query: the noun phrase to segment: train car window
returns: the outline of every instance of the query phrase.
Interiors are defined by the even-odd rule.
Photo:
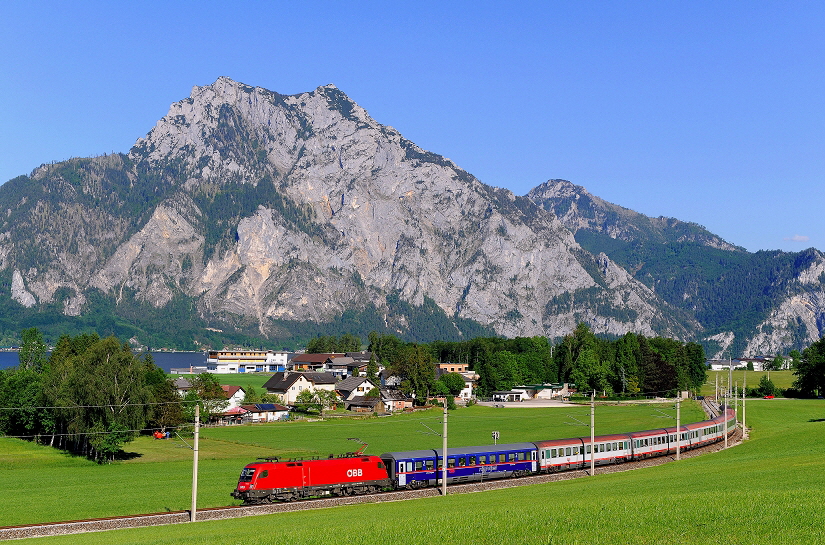
[[[256,469],[252,468],[244,468],[241,473],[239,480],[239,482],[250,482]]]
[[[416,461],[415,464],[415,469],[416,471],[420,471],[423,470],[424,466],[424,465],[423,461]]]
[[[458,466],[461,467],[465,466],[466,465],[466,461],[465,457],[462,457],[458,459]]]
[[[567,447],[565,448],[566,456],[570,456],[571,454],[571,447]]]
[[[427,470],[432,470],[434,467],[434,461],[432,460],[426,460],[425,465]]]
[[[612,451],[612,447],[611,443],[607,443],[606,446],[607,453]]]
[[[264,478],[268,477],[268,470],[263,470],[258,477],[259,478]]]
[[[520,461],[524,461],[526,458],[526,456],[524,452],[519,452],[518,454],[518,458],[516,458]]]
[[[589,445],[586,445],[586,454],[591,454],[591,445],[587,444]]]
[[[383,463],[383,462],[378,461],[377,464],[378,469],[384,469],[385,467]]]
[[[574,456],[579,454],[578,449],[578,447],[573,447],[572,449],[572,453]]]
[[[455,467],[455,462],[456,462],[455,458],[448,458],[447,466],[448,468],[452,468]]]
[[[406,471],[408,472],[412,472],[413,470],[413,461],[412,463],[411,461],[406,463]]]
[[[553,458],[557,457],[557,450],[555,449],[551,449],[550,452],[550,456]]]
[[[472,465],[476,465],[476,458],[475,456],[471,456],[470,458],[469,456],[469,460],[468,464],[472,466]]]

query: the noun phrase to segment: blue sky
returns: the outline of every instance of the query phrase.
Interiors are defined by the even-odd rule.
[[[445,156],[486,183],[523,194],[549,178],[564,178],[607,200],[652,216],[664,215],[698,223],[731,242],[751,250],[825,248],[825,3],[819,2],[431,2],[43,2],[6,1],[0,7],[0,182],[29,172],[43,162],[126,151],[166,113],[170,104],[188,96],[193,86],[211,84],[219,75],[286,94],[299,93],[333,82],[382,124],[391,125],[422,147]]]

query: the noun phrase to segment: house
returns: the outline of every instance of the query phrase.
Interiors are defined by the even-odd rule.
[[[315,390],[321,389],[334,391],[338,382],[337,377],[328,373],[306,372],[285,371],[276,373],[263,385],[269,394],[279,395],[285,405],[294,405],[300,392],[306,389]]]
[[[267,403],[259,403],[255,404],[243,405],[240,407],[246,411],[243,415],[244,422],[260,423],[267,422],[274,422],[288,419],[289,411],[288,407],[279,404]]]
[[[739,359],[730,359],[728,360],[708,360],[708,363],[712,371],[727,371],[730,369],[743,369],[747,367],[747,362],[740,361]],[[754,369],[757,370],[757,364],[754,362]],[[758,370],[762,369],[760,361]]]
[[[355,412],[383,412],[384,406],[381,401],[381,399],[377,397],[356,396],[351,399],[344,402],[345,408],[348,410]]]
[[[378,377],[379,375],[380,386],[383,388],[398,388],[401,384],[402,381],[400,377],[391,373],[388,369],[383,369],[385,370],[380,371]]]
[[[498,391],[492,392],[492,400],[495,402],[519,402],[524,400],[528,398],[524,390],[518,390],[514,389],[509,391]]]
[[[186,378],[182,377],[178,377],[173,383],[176,390],[181,397],[183,397],[192,389],[192,385]]]
[[[290,362],[292,371],[308,371],[321,372],[327,364],[331,363],[334,358],[344,357],[344,354],[332,353],[307,353],[295,355]]]
[[[240,406],[246,395],[245,391],[242,387],[233,385],[220,385],[229,403],[228,404],[226,410],[234,409]]]
[[[474,392],[475,385],[479,379],[479,375],[473,371],[469,370],[469,364],[463,363],[437,363],[436,368],[437,378],[448,373],[457,373],[463,377],[465,385],[457,397],[466,400],[471,399],[475,397]]]
[[[335,389],[344,401],[349,400],[357,396],[364,396],[377,386],[369,378],[357,376],[359,377],[350,377],[338,382],[335,386]]]
[[[332,358],[324,364],[323,369],[326,372],[333,374],[341,379],[360,375],[359,371],[360,363],[356,363],[353,358],[346,356]]]
[[[413,405],[413,398],[405,395],[400,390],[380,388],[381,400],[384,405],[385,412],[390,413],[402,411],[406,409],[412,409]]]
[[[272,372],[285,371],[290,353],[281,351],[225,350],[219,351],[209,351],[207,357],[207,364],[206,368],[209,372],[216,373]]]
[[[454,372],[457,373],[463,373],[469,371],[469,364],[465,363],[437,363],[436,366],[438,376],[441,376],[442,374]]]

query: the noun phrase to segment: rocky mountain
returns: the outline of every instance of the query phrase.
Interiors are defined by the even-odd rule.
[[[567,182],[549,181],[524,197],[484,184],[446,158],[418,147],[391,127],[378,123],[334,85],[295,95],[284,95],[221,78],[177,103],[129,152],[45,165],[0,187],[0,324],[4,335],[31,324],[60,331],[93,327],[143,344],[188,347],[261,339],[261,344],[325,333],[384,331],[419,340],[464,338],[480,334],[562,336],[583,320],[597,333],[620,335],[628,331],[686,339],[732,334],[738,343],[746,329],[725,326],[738,318],[710,312],[712,298],[731,286],[713,279],[712,270],[683,278],[673,258],[655,265],[660,247],[679,245],[684,253],[720,252],[732,263],[746,263],[751,255],[692,224],[662,218],[652,219],[604,202]],[[804,264],[794,265],[780,292],[801,284],[821,291],[821,281],[814,274],[823,258],[813,254]],[[790,316],[777,294],[759,302],[759,312]],[[789,341],[764,321],[765,340],[753,346],[778,346]],[[788,260],[784,253],[776,262],[784,275]]]
[[[819,339],[825,332],[825,298],[825,256],[815,249],[794,253],[773,251],[750,253],[723,240],[699,225],[665,217],[652,218],[605,201],[588,193],[584,188],[563,180],[550,180],[530,191],[528,197],[544,209],[553,213],[574,235],[577,241],[590,252],[604,253],[657,293],[662,299],[694,316],[705,329],[697,334],[714,357],[787,353],[788,349],[805,347]]]

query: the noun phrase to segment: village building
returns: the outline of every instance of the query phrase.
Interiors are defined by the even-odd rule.
[[[314,390],[325,390],[334,391],[338,382],[337,377],[328,373],[285,371],[276,373],[262,386],[270,394],[280,395],[284,405],[294,405],[300,392],[307,389]]]
[[[256,404],[246,404],[239,407],[244,410],[242,417],[243,421],[247,423],[260,423],[282,421],[288,419],[289,415],[289,408],[281,404],[267,403],[260,403]]]
[[[277,372],[286,370],[289,359],[290,353],[281,351],[226,350],[208,351],[206,368],[208,372],[215,373],[272,372]]]
[[[464,380],[465,386],[458,395],[457,398],[465,400],[473,399],[475,396],[474,390],[479,377],[479,375],[473,371],[469,370],[469,364],[465,363],[436,363],[436,373],[438,378],[447,373],[456,373],[462,376]]]

